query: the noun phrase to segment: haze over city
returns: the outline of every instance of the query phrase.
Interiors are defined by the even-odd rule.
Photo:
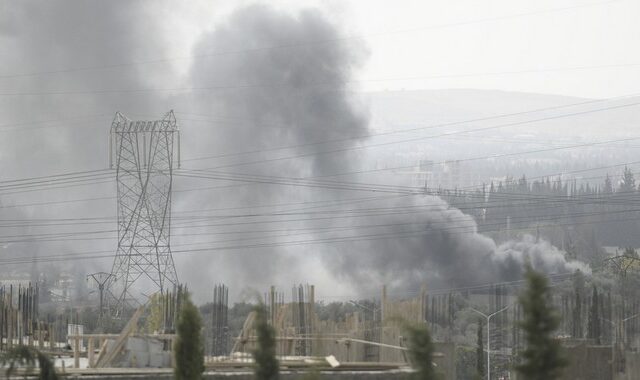
[[[536,275],[544,280],[550,327],[549,342],[571,360],[553,362],[548,378],[631,379],[640,371],[640,304],[638,296],[639,194],[640,52],[633,48],[640,37],[640,3],[629,0],[589,1],[262,1],[0,1],[0,109],[4,118],[0,123],[0,308],[13,317],[0,317],[0,354],[27,338],[31,345],[50,323],[41,352],[69,345],[53,365],[87,369],[152,367],[164,376],[182,378],[172,348],[182,313],[192,301],[202,327],[204,375],[237,359],[247,359],[247,373],[260,366],[257,356],[262,306],[274,334],[276,358],[284,369],[288,360],[317,360],[334,369],[334,360],[358,371],[398,370],[422,374],[400,320],[417,324],[435,344],[440,375],[448,379],[527,379],[528,330],[519,322],[530,316],[525,294],[533,294]],[[135,338],[158,347],[140,353]],[[339,334],[334,347],[322,340],[327,334]],[[587,350],[598,352],[589,371]],[[488,314],[505,311],[490,322]]]

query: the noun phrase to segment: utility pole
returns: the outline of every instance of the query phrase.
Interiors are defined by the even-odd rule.
[[[364,334],[365,340],[372,341],[376,341],[379,343],[382,334],[379,329],[378,322],[379,321],[378,314],[381,310],[380,308],[376,307],[374,302],[373,307],[369,307],[357,302],[353,300],[348,301],[355,306],[363,309],[371,313],[372,316],[371,327],[370,329],[367,328],[366,319],[366,314],[363,322],[364,330]],[[380,354],[379,350],[381,346],[377,345],[365,345],[364,348],[365,361],[372,357],[379,360]],[[378,351],[371,351],[375,348]]]
[[[624,327],[626,322],[640,316],[640,313],[638,313],[623,319],[619,321],[619,324],[608,319],[604,318],[599,318],[611,324],[614,331],[613,338],[614,336],[614,342],[617,346],[618,342],[618,338],[619,336],[623,339],[623,343],[626,347],[626,336]]]
[[[508,309],[511,306],[509,305],[493,313],[488,315],[474,308],[469,309],[473,311],[484,317],[486,319],[487,329],[487,380],[491,380],[490,373],[491,370],[490,363],[490,319],[494,316]]]
[[[99,292],[99,322],[101,326],[103,319],[104,301],[104,291],[113,277],[113,275],[109,273],[103,272],[98,272],[87,275],[87,280],[91,279],[97,284]]]

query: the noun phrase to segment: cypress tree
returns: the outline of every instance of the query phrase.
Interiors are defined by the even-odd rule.
[[[578,339],[583,338],[582,317],[582,301],[580,296],[580,292],[576,290],[575,295],[575,305],[573,311],[573,337]]]
[[[522,307],[524,320],[520,324],[524,332],[527,347],[522,353],[522,363],[515,367],[524,380],[551,380],[559,378],[563,369],[567,364],[560,342],[553,335],[560,325],[560,319],[552,304],[550,290],[547,279],[544,275],[533,270],[530,265],[527,265],[525,276],[527,287],[524,293],[520,295],[519,300]]]
[[[427,326],[423,324],[406,324],[405,328],[408,334],[408,343],[410,362],[416,370],[412,377],[417,380],[435,380],[440,378],[433,362],[434,346]]]
[[[481,380],[484,376],[485,371],[484,364],[485,360],[484,359],[484,354],[483,331],[483,327],[482,320],[479,320],[478,324],[477,335],[476,361],[476,369],[477,375]]]
[[[255,309],[256,319],[257,348],[254,350],[253,355],[255,362],[255,367],[254,372],[256,380],[274,380],[278,379],[279,373],[279,364],[276,358],[276,346],[275,331],[273,327],[268,324],[266,309],[264,305],[260,305]]]
[[[175,363],[174,374],[175,380],[197,380],[202,379],[202,374],[204,371],[204,343],[202,335],[202,319],[199,310],[192,302],[187,292],[183,301],[177,324],[177,338],[174,347]]]
[[[30,375],[33,370],[37,361],[39,369],[37,379],[40,380],[56,380],[60,379],[55,370],[54,365],[47,355],[33,348],[21,345],[10,349],[9,349],[0,355],[0,367],[6,368],[5,373],[6,378],[13,378],[15,372],[18,367],[26,367],[26,373]]]
[[[600,344],[600,339],[601,335],[600,330],[600,322],[599,303],[599,299],[597,290],[595,286],[593,286],[593,291],[592,295],[591,306],[589,314],[588,331],[588,338],[593,339],[597,343],[595,344]]]

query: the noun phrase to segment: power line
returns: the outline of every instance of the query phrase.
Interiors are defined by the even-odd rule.
[[[423,127],[412,128],[378,133],[370,133],[356,136],[292,145],[262,149],[256,149],[247,151],[222,154],[210,156],[183,159],[182,162],[192,161],[214,159],[242,155],[270,152],[279,150],[292,149],[310,146],[370,138],[402,133],[406,133],[430,129],[441,128],[476,122],[486,121],[503,118],[526,115],[545,111],[549,111],[597,103],[614,101],[632,98],[639,94],[630,94],[616,97],[583,101],[569,104],[546,107],[512,113],[508,113],[451,122],[435,124]]]
[[[377,234],[345,237],[330,239],[311,239],[298,241],[237,245],[218,247],[214,247],[174,250],[173,253],[187,253],[206,252],[245,249],[271,248],[302,245],[334,243],[342,243],[383,240],[391,238],[408,238],[422,236],[427,236],[433,233],[439,233],[443,232],[442,230],[434,231],[425,231],[421,230],[387,235]],[[23,261],[11,260],[0,260],[0,264],[19,264],[43,262],[53,262],[83,259],[92,259],[109,258],[113,255],[98,255],[101,253],[111,251],[92,251],[81,253],[45,256],[26,258],[17,258]],[[573,226],[578,225],[600,223],[603,221],[592,221],[588,222],[564,224]],[[543,225],[539,225],[534,227],[520,228],[518,230],[530,230],[547,227]],[[472,229],[467,231],[462,231],[454,232],[464,234],[473,233],[477,233],[476,229]],[[634,218],[622,219],[618,221],[637,221],[638,217]],[[553,227],[562,226],[562,224],[553,224],[548,227]],[[496,232],[501,230],[483,231],[483,233],[490,232]],[[451,228],[448,232],[454,235]]]
[[[586,114],[635,106],[640,105],[640,101],[626,104],[564,114],[551,116],[528,120],[501,124],[461,131],[446,132],[439,134],[395,141],[327,150],[323,151],[299,154],[291,156],[257,160],[231,164],[221,165],[199,170],[215,170],[225,168],[268,163],[299,158],[366,149],[370,148],[410,142],[422,141],[435,138],[489,130],[530,124],[545,121],[577,116]],[[379,169],[365,170],[327,175],[322,176],[324,177],[337,176],[370,172],[410,168],[414,165]],[[620,139],[603,142],[583,144],[576,145],[562,148],[563,149],[574,147],[586,146],[616,142],[636,140],[636,137],[631,139]],[[548,150],[531,151],[533,152],[543,152]],[[471,158],[466,160],[476,160],[480,158]],[[559,148],[549,148],[549,150],[559,149]],[[488,156],[484,158],[490,158],[496,156]]]
[[[28,183],[21,183],[15,182],[14,187],[19,188],[29,187],[27,185],[37,185],[41,183],[47,183],[51,185],[58,181],[62,182],[66,180],[70,180],[73,178],[57,178],[65,175],[54,175],[52,176],[39,177],[30,178],[33,180]],[[352,147],[342,149],[295,156],[257,161],[246,163],[235,164],[215,167],[209,169],[215,169],[224,167],[244,165],[254,163],[261,163],[276,160],[288,159],[310,155],[323,154],[354,149],[361,149],[365,147]],[[580,114],[587,113],[636,105],[640,103],[636,103],[614,106],[593,110],[584,111],[575,113],[555,116],[547,118],[526,121],[515,123],[517,125],[562,117],[572,116]],[[447,133],[443,135],[448,136],[454,134],[467,133],[482,130],[498,128],[510,125],[514,125],[514,123],[509,124],[487,127],[479,129]],[[577,145],[580,146],[588,146],[596,144],[604,144],[613,142],[628,141],[633,139],[622,139],[606,142],[601,142]],[[374,146],[393,144],[407,141],[407,140],[373,145]],[[86,180],[91,174],[77,176],[78,179]],[[435,136],[425,136],[417,139],[420,140],[437,137]],[[552,149],[566,149],[578,146],[570,146],[568,147],[549,148]],[[372,171],[398,169],[396,168],[387,168],[385,169],[376,169]],[[66,175],[88,173],[92,172],[79,172],[77,173],[71,173]],[[5,190],[11,186],[5,185],[4,187],[0,187],[0,189]],[[12,180],[15,181],[27,181],[30,179]],[[353,173],[371,172],[369,171],[358,171]],[[344,175],[352,173],[340,173],[335,175]],[[47,178],[51,178],[51,181],[46,181]],[[504,154],[507,155],[513,155],[514,153]],[[334,175],[327,175],[323,177],[334,176]],[[415,141],[416,139],[412,139],[409,141]],[[99,170],[95,172],[105,172]],[[495,156],[483,157],[490,158]],[[473,159],[464,159],[468,161]],[[481,158],[473,158],[474,160]],[[406,166],[401,168],[407,168]],[[6,183],[10,183],[8,180]]]
[[[617,192],[615,198],[596,196],[567,196],[526,194],[502,192],[489,193],[491,199],[487,201],[483,199],[476,207],[490,209],[493,203],[505,200],[509,201],[520,200],[529,202],[533,200],[539,203],[559,202],[567,204],[606,204],[627,203],[635,199],[620,198],[625,193]],[[76,218],[63,218],[6,220],[0,220],[4,227],[14,226],[18,227],[42,225],[44,226],[73,224],[77,223],[60,223],[62,222],[79,221],[83,224],[102,223],[110,222],[114,217],[109,215],[108,217]],[[200,220],[214,218],[228,218],[266,216],[303,215],[310,214],[310,212],[272,212],[259,214],[221,215],[193,215],[186,217],[175,217],[176,221],[186,218],[192,220]],[[395,198],[396,196],[390,197],[369,197],[322,201],[277,204],[271,206],[284,206],[298,204],[335,202],[334,203],[346,202],[351,203],[378,200],[388,198]],[[478,197],[472,193],[462,193],[457,189],[440,189],[435,195],[458,197]],[[253,208],[258,206],[240,207],[215,209],[212,211],[248,208]],[[340,212],[358,212],[368,211],[372,209],[364,210],[340,210]],[[199,209],[190,211],[183,211],[183,213],[208,211],[212,210]],[[464,207],[457,206],[462,210],[469,210],[465,203]],[[413,190],[421,190],[426,193],[430,193],[428,189],[417,189]],[[424,207],[422,206],[405,206],[402,208],[411,207]],[[521,203],[523,207],[532,203]],[[329,204],[319,207],[330,207],[333,205]],[[310,208],[304,208],[292,211],[306,210]],[[11,221],[18,224],[5,224]],[[320,211],[320,213],[327,213],[327,211]],[[591,178],[603,178],[601,176]],[[454,192],[449,194],[450,190]]]
[[[476,224],[472,217],[468,215],[463,215],[459,217],[449,217],[445,220],[420,222],[358,225],[354,226],[317,227],[296,229],[287,229],[283,231],[311,231],[303,234],[315,234],[334,229],[341,230],[347,230],[365,228],[373,228],[408,225],[417,226],[423,224],[432,227],[442,224],[447,225],[452,223],[467,222],[474,222],[470,225],[440,228],[439,231],[444,232],[454,229],[463,228],[471,228],[474,232]],[[414,214],[432,210],[428,209],[411,212],[410,209],[417,206],[407,207],[375,209],[366,209],[361,211],[376,212],[372,214],[350,215],[324,217],[277,221],[258,221],[203,225],[195,227],[228,226],[244,224],[283,223],[289,223],[295,221],[336,220],[334,219],[395,215],[403,215]],[[604,215],[608,216],[640,211],[640,209],[631,209],[627,208],[619,210],[575,212],[557,215],[531,217],[528,215],[511,217],[511,221],[514,225],[519,222],[534,222],[580,218]],[[27,238],[27,242],[33,242],[36,238],[55,239],[62,238],[54,241],[64,241],[64,237],[71,237],[79,235],[116,232],[116,230],[108,230],[106,231],[96,231],[61,233],[54,233],[34,235],[20,235],[0,236],[0,238]],[[423,205],[429,206],[438,211],[452,211],[442,205]],[[209,233],[197,233],[193,234],[180,234],[176,236],[186,236],[209,235]],[[479,227],[502,226],[502,222],[490,224],[483,224]],[[259,231],[235,231],[234,233],[254,233]],[[17,242],[15,240],[5,240],[0,242],[7,243]],[[270,230],[258,232],[278,232],[283,230]],[[286,234],[282,236],[300,235],[298,234]],[[227,242],[236,240],[225,240],[216,242]],[[249,238],[250,239],[260,239],[265,237]],[[454,209],[460,211],[465,208]],[[198,242],[197,244],[203,244],[203,242]],[[269,236],[269,238],[278,236]]]
[[[91,178],[106,174],[111,174],[113,171],[109,169],[95,169],[97,170],[80,171],[42,176],[38,177],[30,177],[0,181],[0,188],[4,188],[12,186],[24,186],[34,184],[46,183],[58,181],[81,178]]]
[[[529,181],[537,179],[543,179],[557,177],[566,175],[613,168],[633,165],[640,163],[640,161],[632,161],[591,168],[579,169],[568,171],[557,172],[531,177],[526,177]],[[117,197],[95,197],[93,198],[83,198],[67,200],[39,202],[15,204],[4,205],[0,205],[0,209],[7,208],[29,207],[34,206],[72,203],[81,202],[87,202],[101,200],[113,200]],[[278,207],[292,205],[292,203],[278,203],[280,204],[260,205],[254,205],[222,208],[210,209],[207,211],[236,209],[245,208],[249,208]],[[475,185],[449,190],[458,190],[481,189],[483,185]],[[342,200],[347,201],[350,199],[359,200],[364,198],[345,198],[334,200],[327,200],[326,202],[340,201]],[[199,187],[201,188],[185,189],[186,190],[209,190],[209,187]],[[307,201],[302,203],[318,203],[326,201]],[[605,178],[605,176],[590,177],[582,179]],[[413,188],[417,192],[423,188]],[[178,213],[183,212],[192,212],[190,211],[178,211]],[[193,210],[199,212],[208,210]],[[558,180],[553,180],[554,184]],[[42,177],[33,177],[37,179]],[[611,177],[614,178],[613,174]],[[446,189],[441,190],[446,191]]]

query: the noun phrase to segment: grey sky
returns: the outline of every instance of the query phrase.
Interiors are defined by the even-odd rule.
[[[633,47],[640,37],[640,24],[636,23],[640,10],[640,2],[631,0],[551,0],[427,1],[413,0],[287,1],[268,2],[292,13],[301,7],[312,5],[320,8],[352,36],[361,36],[370,48],[371,56],[359,77],[364,90],[464,88],[494,89],[600,98],[636,93],[640,82],[640,53]],[[199,6],[173,10],[183,19],[172,24],[176,29],[174,49],[184,54],[185,41],[195,40],[202,31],[212,28],[234,8],[249,1],[201,1]],[[473,74],[522,72],[526,73],[493,75],[468,75]]]

